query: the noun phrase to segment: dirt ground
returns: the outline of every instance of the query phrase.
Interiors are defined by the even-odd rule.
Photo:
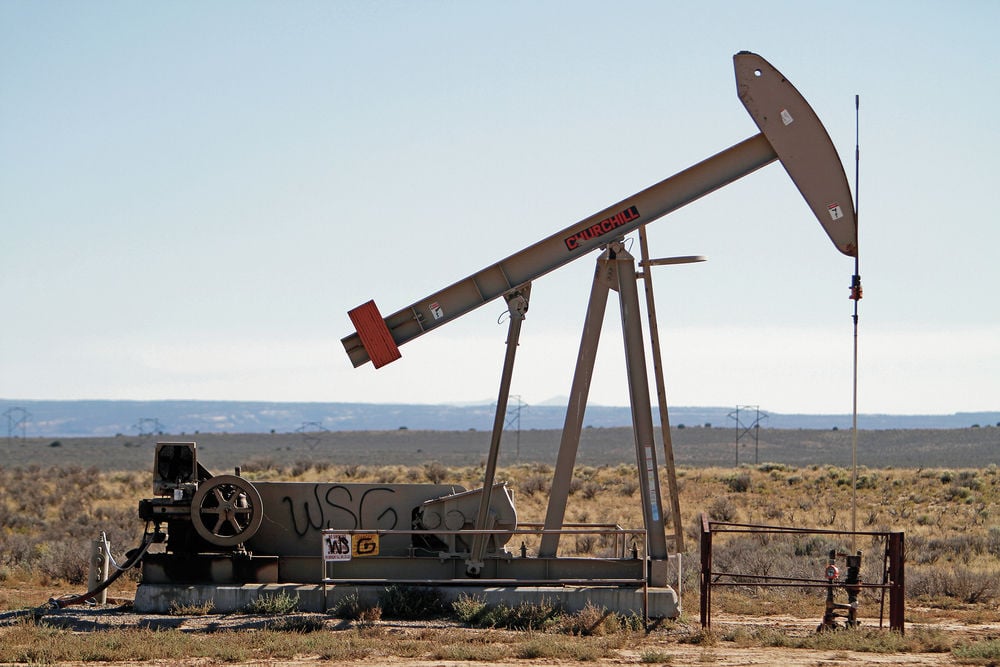
[[[721,639],[713,645],[700,645],[683,642],[683,637],[697,632],[697,619],[686,623],[663,623],[635,644],[616,650],[613,655],[592,662],[580,663],[549,658],[532,660],[522,659],[490,663],[498,665],[613,665],[649,663],[651,654],[657,656],[652,664],[741,666],[750,665],[786,665],[792,667],[814,667],[826,665],[959,665],[950,652],[879,654],[846,650],[811,650],[737,645]],[[274,617],[243,614],[216,614],[189,616],[140,614],[132,612],[127,602],[47,611],[44,617],[46,624],[82,633],[125,628],[175,629],[185,632],[208,633],[260,629],[274,622]],[[321,664],[372,667],[378,665],[405,665],[415,667],[451,667],[483,665],[479,662],[382,657],[346,662],[324,660],[317,656],[302,656],[292,660],[254,660],[253,665],[301,667]],[[712,626],[720,637],[740,625],[751,629],[763,627],[780,629],[790,637],[804,636],[815,631],[816,620],[776,616],[752,618],[715,613]],[[1000,638],[1000,622],[968,624],[943,619],[922,625],[955,634],[967,642]],[[410,622],[380,621],[381,630],[397,639],[425,632],[430,628],[467,633],[471,641],[481,630],[462,628],[456,623],[445,621]],[[210,660],[199,658],[182,661],[99,663],[79,661],[57,663],[66,666],[93,667],[97,664],[106,667],[179,664],[185,667],[213,664]],[[320,614],[299,614],[320,619],[331,632],[351,628],[351,623]],[[22,621],[26,612],[0,611],[0,626]],[[876,619],[862,619],[865,627],[878,627]],[[908,630],[917,629],[919,624],[909,624]]]

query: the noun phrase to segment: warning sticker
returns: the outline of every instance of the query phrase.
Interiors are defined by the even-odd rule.
[[[785,109],[780,110],[780,116],[783,123],[786,126],[790,125],[794,120],[791,114]]]
[[[379,538],[378,534],[354,534],[352,537],[352,555],[355,557],[364,557],[377,556],[379,553]]]
[[[828,205],[829,214],[832,220],[835,221],[844,217],[844,214],[839,204],[840,203],[832,203]]]
[[[351,536],[347,534],[327,534],[323,536],[323,557],[325,562],[338,561],[350,561],[352,556]]]
[[[433,317],[436,320],[440,319],[445,315],[443,310],[438,302],[432,302],[429,307]]]

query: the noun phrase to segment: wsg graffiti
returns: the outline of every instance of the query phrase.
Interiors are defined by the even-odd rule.
[[[391,487],[370,487],[357,494],[345,485],[314,484],[311,493],[296,494],[295,498],[286,494],[281,501],[287,506],[293,530],[301,538],[311,531],[318,531],[328,528],[336,528],[348,530],[363,529],[378,529],[391,530],[396,528],[401,514],[392,504],[396,493]]]

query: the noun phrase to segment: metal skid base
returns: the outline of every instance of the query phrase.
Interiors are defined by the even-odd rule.
[[[434,588],[450,603],[462,594],[478,596],[488,604],[550,603],[574,613],[589,604],[617,613],[644,615],[653,618],[677,618],[680,614],[680,597],[673,587],[647,585],[645,560],[637,559],[539,558],[487,558],[481,579],[462,576],[462,559],[382,557],[326,565],[318,558],[201,554],[194,555],[148,554],[144,560],[142,582],[137,589],[134,606],[141,613],[168,613],[174,607],[212,603],[212,610],[221,613],[239,612],[259,596],[283,593],[298,597],[301,611],[324,612],[334,608],[343,597],[356,594],[362,604],[375,605],[385,588],[392,585]],[[405,577],[385,578],[385,572],[407,573]]]
[[[231,613],[243,610],[260,596],[284,594],[298,597],[299,611],[323,613],[335,608],[341,599],[355,594],[361,603],[375,605],[387,584],[377,585],[266,584],[223,585],[203,584],[141,584],[136,591],[134,610],[139,613],[165,614],[178,607],[202,605],[211,600],[213,613]],[[510,586],[464,585],[460,586],[434,586],[449,603],[463,594],[477,596],[489,604],[550,603],[570,612],[579,611],[589,604],[617,613],[643,615],[645,601],[648,618],[676,618],[680,615],[679,598],[672,587],[642,589],[589,586]]]

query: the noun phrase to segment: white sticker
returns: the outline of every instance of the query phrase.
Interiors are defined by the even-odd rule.
[[[839,203],[833,203],[828,205],[829,214],[832,220],[835,221],[845,216],[844,215]]]
[[[786,126],[790,125],[794,120],[790,113],[785,109],[781,109],[780,116],[783,123]]]
[[[431,311],[432,315],[435,320],[441,319],[444,315],[443,309],[440,306],[438,302],[433,302],[429,307]]]
[[[325,562],[338,561],[350,561],[352,556],[352,549],[351,536],[347,534],[327,534],[323,536],[323,557]]]

